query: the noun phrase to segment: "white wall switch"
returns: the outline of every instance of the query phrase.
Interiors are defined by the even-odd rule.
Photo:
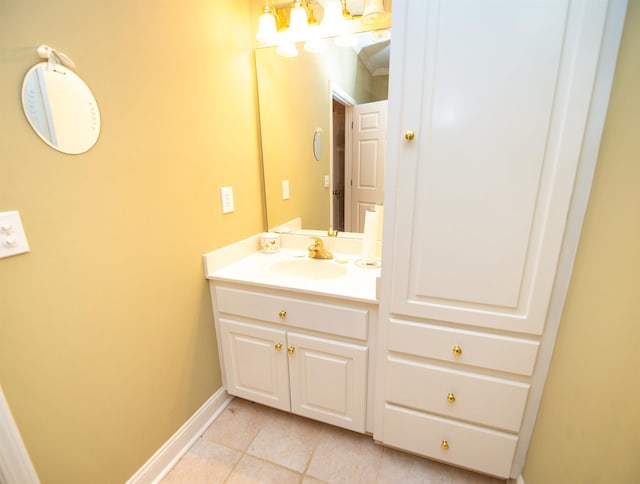
[[[287,180],[283,180],[282,183],[282,196],[283,200],[285,200],[289,199],[290,194],[289,193],[289,181]]]
[[[235,209],[234,204],[233,192],[232,187],[221,187],[220,189],[222,205],[222,212],[227,213],[234,212]]]
[[[0,258],[7,257],[27,252],[30,250],[18,211],[10,211],[8,212],[0,212]]]
[[[324,188],[329,188],[330,184],[330,179],[329,175],[325,175],[324,178]]]

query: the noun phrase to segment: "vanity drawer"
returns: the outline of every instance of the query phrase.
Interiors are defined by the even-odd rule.
[[[429,365],[417,362],[398,359],[390,357],[387,364],[388,377],[386,382],[385,399],[390,402],[450,417],[461,419],[518,433],[522,419],[530,386],[526,383]]]
[[[392,405],[386,404],[384,410],[383,442],[387,445],[400,448],[439,460],[505,478],[509,476],[518,438],[514,435],[457,422]]]
[[[217,305],[219,312],[299,328],[314,330],[335,335],[363,340],[367,340],[368,330],[369,309],[330,304],[233,288],[216,286],[216,293]]]
[[[533,373],[539,345],[539,341],[480,332],[437,326],[429,324],[391,319],[389,327],[388,346],[390,350],[441,360],[529,376]]]

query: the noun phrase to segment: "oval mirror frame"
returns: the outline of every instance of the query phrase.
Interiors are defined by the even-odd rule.
[[[22,87],[22,104],[25,115],[30,125],[42,140],[56,150],[69,154],[79,154],[88,151],[97,141],[100,131],[100,115],[96,101],[90,89],[80,77],[68,68],[58,64],[51,69],[46,61],[33,66],[25,76]]]
[[[322,128],[317,128],[314,134],[313,139],[313,148],[314,158],[318,161],[320,161],[322,154]]]

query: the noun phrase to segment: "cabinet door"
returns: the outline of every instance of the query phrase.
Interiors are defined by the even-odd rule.
[[[267,328],[220,318],[220,329],[222,340],[222,350],[227,386],[227,391],[231,394],[286,411],[290,410],[289,388],[285,331]]]
[[[542,334],[585,133],[607,11],[607,1],[467,0],[406,0],[394,5],[394,40],[392,44],[388,160],[397,160],[397,166],[387,166],[387,173],[397,171],[394,187],[384,195],[395,206],[391,313],[536,334]]]
[[[288,332],[288,344],[291,351],[289,355],[289,365],[291,389],[291,408],[294,413],[359,432],[364,432],[366,412],[367,350],[365,346],[339,342]]]

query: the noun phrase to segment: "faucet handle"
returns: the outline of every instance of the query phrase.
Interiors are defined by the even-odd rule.
[[[323,242],[321,238],[317,237],[313,237],[314,243],[315,244],[311,247],[323,247]]]

